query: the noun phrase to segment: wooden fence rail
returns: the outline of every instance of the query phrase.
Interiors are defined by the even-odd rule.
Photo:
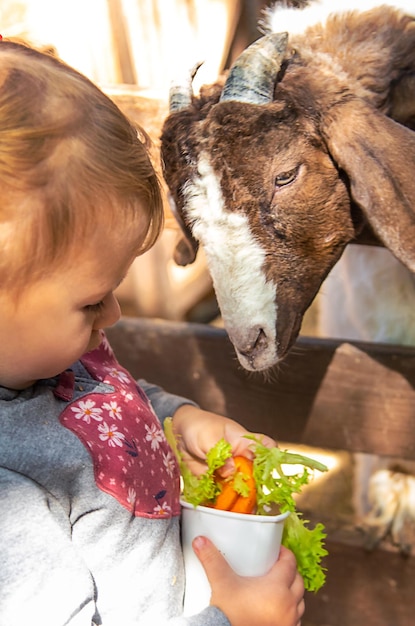
[[[137,378],[144,378],[173,392],[192,398],[204,408],[233,417],[252,430],[269,434],[281,441],[333,449],[415,459],[415,349],[379,344],[350,343],[301,337],[290,354],[277,370],[268,376],[247,373],[239,365],[225,330],[203,325],[147,319],[125,319],[106,332],[120,361]],[[328,556],[326,560],[327,583],[317,594],[307,594],[303,626],[409,626],[415,623],[415,595],[413,591],[415,576],[414,556],[404,557],[389,544],[384,543],[372,551],[366,549],[362,532],[333,518],[326,523]]]

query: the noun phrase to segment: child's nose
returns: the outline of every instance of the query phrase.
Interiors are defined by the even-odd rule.
[[[102,329],[111,326],[117,322],[121,315],[120,307],[118,301],[112,292],[105,297],[103,301],[103,307],[100,312],[95,321],[94,328],[96,330]]]

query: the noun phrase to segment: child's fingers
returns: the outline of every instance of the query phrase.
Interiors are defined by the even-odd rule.
[[[298,571],[295,557],[293,553],[283,546],[281,546],[279,558],[273,568],[273,573],[275,574],[277,581],[279,578],[278,586],[282,585],[289,589],[292,598],[295,603],[297,612],[298,619],[300,620],[304,613],[305,609],[304,593],[305,591],[303,578],[301,576]],[[299,620],[298,625],[301,624]]]
[[[232,571],[224,557],[209,539],[202,536],[194,538],[192,545],[194,550],[204,569],[211,586],[213,581],[217,583],[222,578],[225,583],[228,573]]]
[[[233,438],[231,437],[227,437],[227,440],[231,443],[234,456],[243,455],[247,457],[252,459],[254,456],[252,449],[255,444],[253,440],[245,436],[246,435],[252,436],[266,447],[271,448],[276,447],[277,444],[275,440],[268,436],[260,433],[245,433]]]
[[[297,570],[297,565],[295,557],[293,553],[284,546],[281,545],[280,552],[278,560],[274,566],[274,568],[278,569],[279,574],[284,576],[287,585],[290,587],[295,583],[298,574],[299,581],[297,584],[300,589],[301,585],[303,588],[303,581]]]
[[[295,601],[297,604],[300,617],[304,611],[304,592],[305,592],[303,580],[301,576],[297,571],[294,581],[291,586],[290,590]]]
[[[246,626],[258,623],[269,625],[279,623],[300,625],[302,616],[304,612],[304,589],[301,577],[296,570],[296,563],[294,555],[283,547],[280,557],[269,573],[262,577],[241,577],[236,575],[217,548],[205,537],[197,537],[193,542],[193,547],[204,569],[212,589],[212,603],[223,611],[227,615],[230,622]]]
[[[252,435],[260,441],[264,446],[272,448],[276,446],[277,446],[277,442],[272,438],[268,436],[261,433],[252,433]]]
[[[236,438],[227,433],[227,440],[232,446],[232,457],[226,460],[223,466],[217,470],[220,477],[226,478],[232,475],[235,471],[234,457],[239,456],[243,456],[250,460],[254,460],[254,454],[252,450],[253,440],[246,437],[246,436],[239,434]],[[245,434],[252,435],[265,446],[269,448],[273,448],[277,446],[276,441],[270,437],[259,433],[250,433],[245,432]]]
[[[305,611],[305,602],[304,598],[302,598],[299,603],[298,606],[298,614],[300,618],[304,615]],[[298,625],[299,626],[300,626],[301,622],[299,620]]]

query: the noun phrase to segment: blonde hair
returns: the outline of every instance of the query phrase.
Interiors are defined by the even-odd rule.
[[[163,224],[163,205],[159,182],[149,157],[147,136],[143,130],[134,128],[117,106],[88,79],[54,57],[15,42],[2,40],[0,44],[0,247],[0,287],[18,288],[37,279],[63,262],[76,245],[85,242],[99,220],[106,220],[114,228],[120,223],[137,229],[137,253],[145,251],[155,243]]]

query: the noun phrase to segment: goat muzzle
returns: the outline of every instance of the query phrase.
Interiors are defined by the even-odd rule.
[[[267,368],[273,364],[275,357],[273,348],[271,351],[273,355],[270,355],[270,348],[272,347],[265,331],[259,327],[254,327],[249,329],[248,334],[240,335],[236,332],[228,332],[230,338],[233,344],[239,360],[242,366],[246,369],[252,371],[259,371]]]

